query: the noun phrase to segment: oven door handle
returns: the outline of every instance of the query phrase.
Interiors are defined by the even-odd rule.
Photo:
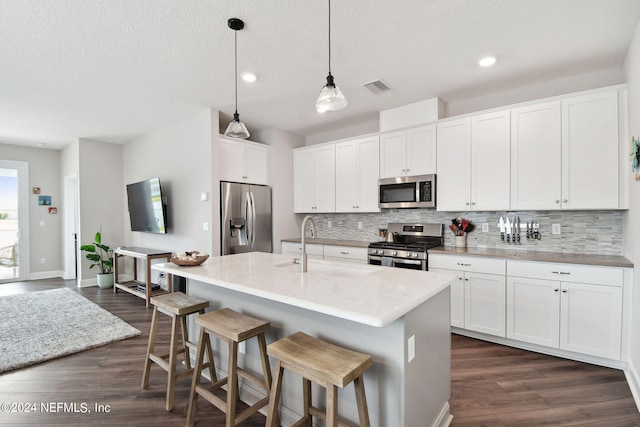
[[[394,264],[399,264],[418,265],[422,265],[422,261],[420,260],[412,260],[397,258],[393,258],[393,260],[392,260]]]
[[[393,259],[392,260],[393,264],[398,264],[417,265],[422,265],[423,260],[413,260],[398,258],[388,257]],[[383,257],[377,256],[369,255],[369,260],[381,261]]]

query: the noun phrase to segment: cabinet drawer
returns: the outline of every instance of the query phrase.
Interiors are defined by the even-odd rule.
[[[301,243],[286,242],[282,242],[282,246],[281,248],[282,254],[293,255],[301,255]],[[322,258],[323,256],[323,245],[317,244],[306,244],[306,251],[308,255],[313,255]]]
[[[429,254],[429,258],[428,263],[429,269],[434,268],[492,274],[497,274],[504,275],[506,271],[505,263],[505,259],[499,259],[465,256],[434,254]]]
[[[512,276],[533,278],[569,282],[614,286],[622,287],[623,283],[623,270],[619,268],[580,265],[576,264],[549,263],[539,262],[516,261],[507,261],[507,275]]]
[[[361,261],[367,262],[368,254],[368,249],[355,247],[340,246],[324,245],[324,259],[332,258]]]

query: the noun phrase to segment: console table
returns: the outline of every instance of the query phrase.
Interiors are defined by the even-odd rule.
[[[172,292],[172,275],[167,275],[167,290],[162,289],[152,290],[154,285],[151,281],[151,260],[156,259],[166,259],[168,263],[171,259],[172,253],[167,251],[138,247],[119,247],[114,250],[114,294],[119,289],[125,291],[146,300],[146,307],[150,307],[150,300],[152,296]],[[120,282],[118,279],[119,271],[117,259],[118,255],[125,256],[133,258],[133,280]],[[145,260],[146,266],[145,280],[140,282],[137,278],[137,259]]]

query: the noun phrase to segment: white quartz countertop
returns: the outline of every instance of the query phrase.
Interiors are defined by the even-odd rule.
[[[300,273],[300,264],[294,264],[291,256],[269,253],[253,252],[209,258],[203,265],[184,267],[171,263],[153,264],[152,269],[244,293],[375,327],[384,327],[412,310],[450,285],[456,277],[453,273],[420,271],[360,264],[313,260],[308,260],[308,273]]]

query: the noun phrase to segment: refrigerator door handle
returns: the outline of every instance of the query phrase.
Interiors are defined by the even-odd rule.
[[[254,250],[255,242],[255,230],[256,212],[254,196],[253,192],[250,192],[251,204],[252,219],[251,222],[251,248],[252,252]]]
[[[246,191],[245,198],[245,231],[247,240],[247,244],[251,249],[250,240],[251,242],[251,237],[252,227],[250,213],[250,204],[251,202],[250,197],[250,193]]]

